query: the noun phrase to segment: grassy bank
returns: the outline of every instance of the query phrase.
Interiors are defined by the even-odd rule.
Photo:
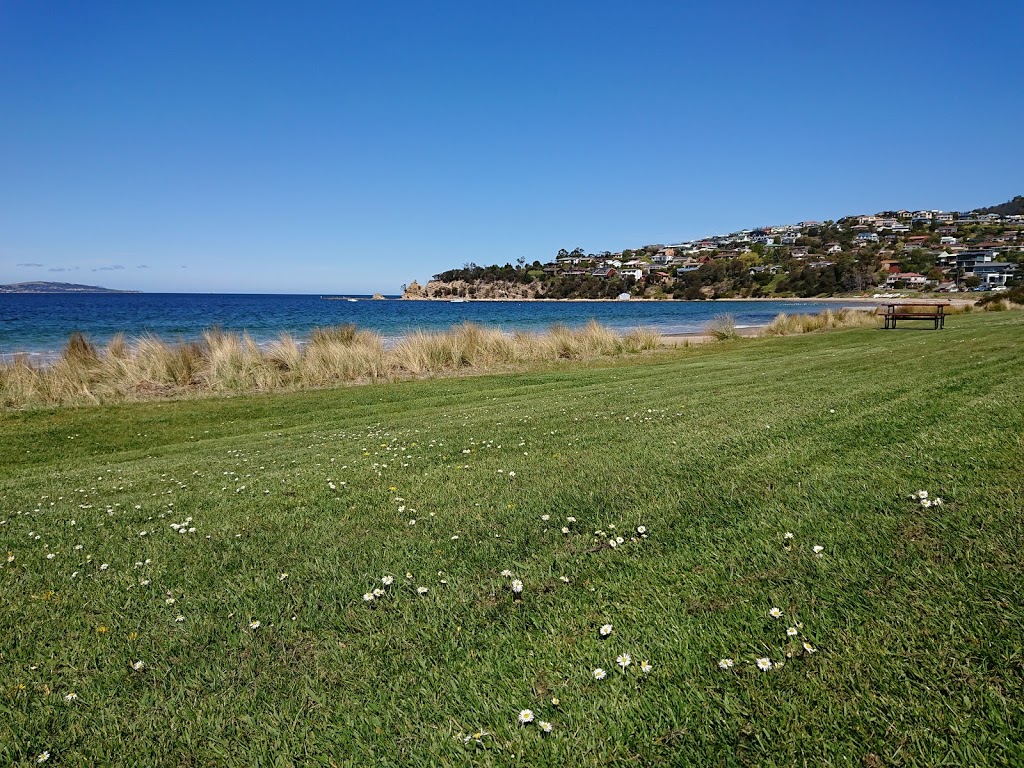
[[[304,389],[472,371],[496,371],[545,362],[613,357],[657,348],[661,340],[659,333],[639,328],[621,336],[593,321],[578,330],[556,323],[545,333],[507,333],[467,322],[439,332],[413,331],[388,348],[380,334],[348,325],[315,329],[303,344],[287,333],[265,346],[258,345],[246,334],[207,331],[200,341],[171,343],[149,336],[130,342],[121,334],[104,347],[99,349],[80,334],[73,334],[61,355],[50,365],[31,365],[24,356],[0,367],[0,407],[91,404],[200,396],[218,393],[246,393]]]
[[[3,649],[0,671],[0,764],[27,764],[48,751],[52,764],[195,765],[1002,765],[1024,761],[1024,607],[1020,604],[1024,411],[1024,319],[1019,312],[960,315],[941,332],[857,330],[738,341],[646,357],[514,374],[378,384],[340,390],[0,413],[0,531]],[[909,496],[921,488],[945,503],[926,508]]]

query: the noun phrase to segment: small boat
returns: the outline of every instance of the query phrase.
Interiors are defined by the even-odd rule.
[[[450,298],[450,303],[465,303],[467,299],[463,298],[452,298],[451,300]]]
[[[347,298],[349,299],[345,299],[349,302],[357,302],[358,300],[354,298]]]

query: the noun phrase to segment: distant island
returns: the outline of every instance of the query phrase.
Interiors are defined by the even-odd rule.
[[[0,284],[0,294],[24,294],[28,293],[35,294],[89,293],[140,293],[139,291],[119,290],[96,286],[59,282],[32,281],[9,284]]]
[[[964,212],[901,210],[849,215],[823,222],[813,221],[758,227],[672,244],[652,244],[615,252],[586,253],[582,248],[559,251],[551,261],[484,266],[473,263],[434,275],[424,286],[415,281],[403,287],[403,299],[463,300],[566,299],[699,299],[870,296],[878,292],[951,293],[966,291],[1004,291],[1024,283],[1024,196],[1018,196],[1003,204]]]

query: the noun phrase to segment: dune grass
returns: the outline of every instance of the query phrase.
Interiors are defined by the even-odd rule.
[[[265,347],[258,346],[249,335],[208,330],[199,342],[169,343],[150,336],[130,342],[120,334],[104,349],[99,349],[78,332],[72,335],[59,359],[49,366],[32,366],[23,357],[0,367],[0,407],[88,404],[221,393],[239,393],[316,388],[349,383],[436,375],[471,370],[480,372],[502,370],[544,361],[579,360],[636,353],[657,348],[662,341],[657,331],[638,329],[621,336],[593,321],[578,330],[555,324],[548,333],[507,333],[466,322],[441,332],[412,332],[389,349],[379,334],[349,325],[315,329],[306,344],[286,333]]]
[[[530,765],[1015,765],[1024,760],[1024,609],[1020,602],[1024,450],[1024,317],[1007,312],[964,315],[940,332],[854,330],[746,342],[498,375],[406,381],[332,390],[0,413],[0,580],[3,641],[0,671],[0,765],[28,765],[45,753],[58,765]],[[223,365],[248,375],[231,357],[246,352],[242,342],[223,349]],[[203,376],[183,350],[175,375]],[[297,356],[284,340],[276,354],[283,371]],[[945,503],[927,508],[910,496],[920,489]]]

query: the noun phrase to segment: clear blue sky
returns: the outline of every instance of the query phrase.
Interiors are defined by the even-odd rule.
[[[746,227],[902,207],[958,210],[1001,202],[1024,191],[1023,2],[858,2],[479,2],[67,2],[0,0],[0,282],[60,280],[150,291],[343,293],[396,292],[403,283],[463,264],[547,260],[561,247],[600,251],[689,238]]]

